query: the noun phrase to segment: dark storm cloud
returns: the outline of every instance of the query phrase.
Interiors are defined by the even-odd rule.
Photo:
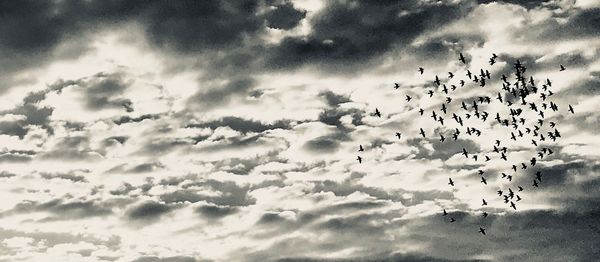
[[[418,148],[418,153],[414,158],[421,159],[440,159],[444,160],[444,161],[457,154],[461,154],[464,147],[468,152],[477,152],[481,151],[480,146],[476,143],[471,140],[458,139],[452,143],[447,143],[439,142],[439,139],[428,139],[432,146],[434,150],[432,151],[425,148],[421,143],[422,139],[410,139],[406,142],[410,145]]]
[[[381,200],[389,200],[395,202],[399,202],[406,206],[420,204],[426,201],[432,201],[442,199],[452,199],[453,197],[452,192],[434,190],[426,191],[409,191],[400,189],[398,190],[389,191],[379,188],[361,185],[359,181],[364,175],[354,173],[350,179],[345,180],[342,182],[337,182],[328,180],[322,181],[313,181],[313,193],[324,192],[331,192],[338,196],[347,196],[353,193],[358,192],[364,193]],[[411,198],[402,197],[406,193],[412,194]]]
[[[219,219],[221,218],[235,213],[238,212],[239,208],[235,207],[224,206],[212,205],[202,205],[195,209],[196,212],[200,214],[204,217],[210,219]]]
[[[45,152],[42,153],[38,156],[42,159],[84,160],[98,160],[102,158],[101,154],[90,147],[90,138],[86,136],[74,136],[68,137],[59,138],[57,143],[51,148]]]
[[[347,96],[337,94],[329,90],[325,90],[327,91],[320,92],[318,96],[325,98],[326,101],[329,106],[335,107],[342,103],[351,102],[350,98]]]
[[[128,211],[127,218],[134,220],[152,220],[157,219],[161,216],[171,211],[172,209],[171,207],[165,204],[160,203],[152,201],[147,201],[132,208]]]
[[[399,253],[397,254],[386,254],[370,256],[366,257],[348,258],[340,258],[336,259],[320,258],[300,257],[296,258],[283,258],[276,261],[281,262],[355,262],[359,261],[364,262],[450,262],[454,261],[469,262],[486,261],[484,260],[466,260],[462,259],[458,260],[452,260],[448,259],[431,257],[424,254],[405,254]]]
[[[145,7],[143,20],[146,24],[146,31],[151,40],[159,46],[184,51],[203,51],[207,49],[219,49],[239,44],[243,41],[244,36],[253,36],[262,30],[264,21],[258,14],[259,2],[254,0],[230,1],[221,1],[217,0],[197,1],[190,0],[188,1],[157,1]]]
[[[75,183],[78,182],[88,182],[85,178],[85,177],[81,175],[77,175],[76,172],[71,171],[73,172],[63,173],[41,173],[40,176],[45,179],[51,180],[52,179],[62,179],[71,181]]]
[[[145,256],[136,259],[131,262],[197,262],[201,261],[193,257],[185,256],[181,256],[163,257],[149,256]]]
[[[286,2],[274,5],[274,8],[268,11],[265,16],[268,27],[276,29],[282,29],[286,30],[291,29],[297,26],[301,20],[305,18],[306,14],[306,10],[300,10],[295,8],[291,2],[285,1]]]
[[[249,91],[255,86],[256,82],[253,78],[243,77],[242,78],[232,79],[228,80],[224,85],[219,86],[200,91],[195,95],[189,98],[189,102],[198,105],[202,108],[210,108],[219,105],[225,105],[229,103],[232,98],[236,96],[241,97],[248,96]]]
[[[276,121],[272,124],[263,123],[259,121],[251,120],[233,116],[228,116],[215,120],[199,123],[186,125],[186,127],[191,128],[208,128],[215,129],[219,127],[225,126],[242,133],[254,132],[255,133],[261,133],[268,130],[275,129],[288,129],[291,127],[289,121],[283,120]]]
[[[539,8],[537,7],[547,6],[547,4],[552,2],[552,0],[498,0],[500,1],[494,0],[479,0],[478,2],[482,4],[497,3],[504,3],[518,5],[522,6],[528,9]]]
[[[24,201],[18,204],[11,210],[3,213],[0,216],[15,214],[37,212],[48,212],[53,215],[42,220],[44,221],[65,220],[78,219],[97,216],[104,216],[112,214],[111,207],[114,205],[110,203],[101,203],[93,201],[81,201],[65,202],[61,199],[57,199],[41,203],[33,201]]]
[[[159,198],[167,204],[189,202],[194,203],[200,201],[206,201],[206,202],[221,206],[247,206],[256,203],[256,200],[248,194],[250,188],[247,186],[239,186],[232,182],[224,182],[213,180],[208,180],[199,182],[189,183],[181,186],[182,189],[160,195]],[[216,196],[201,194],[197,188],[208,188],[221,194]]]
[[[6,121],[0,122],[0,134],[4,134],[8,135],[17,136],[22,139],[27,133],[31,125],[36,125],[45,129],[49,134],[53,134],[53,129],[49,126],[51,116],[54,108],[44,107],[39,107],[31,103],[25,102],[23,104],[13,109],[0,112],[0,115],[8,114],[21,115],[25,117],[24,119],[17,119],[13,121]]]
[[[464,6],[452,4],[424,4],[417,1],[350,1],[328,1],[324,9],[318,12],[311,21],[311,34],[305,37],[285,37],[280,44],[270,48],[267,59],[268,68],[293,68],[308,63],[336,65],[337,70],[341,67],[363,64],[373,58],[381,55],[395,47],[408,44],[422,33],[459,18],[470,10],[470,6]]]
[[[152,120],[161,118],[160,117],[160,115],[156,114],[145,114],[138,117],[123,116],[118,118],[112,121],[116,124],[119,125],[120,125],[128,123],[134,123],[141,122],[148,119]]]
[[[124,80],[122,74],[105,74],[101,73],[94,76],[84,89],[84,93],[86,98],[86,107],[92,110],[97,110],[107,108],[117,108],[121,107],[126,109],[127,113],[133,111],[132,102],[128,99],[116,97],[122,94],[127,89],[130,84]]]

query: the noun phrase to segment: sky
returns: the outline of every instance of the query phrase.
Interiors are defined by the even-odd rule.
[[[137,262],[250,261],[594,261],[600,254],[600,112],[600,2],[593,0],[530,0],[524,1],[444,0],[269,0],[137,1],[96,0],[14,1],[0,1],[0,198],[0,261],[133,261]],[[554,122],[562,137],[532,145],[527,138],[510,140],[511,129],[495,124],[494,113],[508,110],[494,98],[502,87],[501,74],[511,74],[517,58],[540,87],[549,78],[558,112],[546,111],[545,123]],[[467,119],[459,103],[489,95],[494,102],[480,107],[490,113],[489,120]],[[449,87],[466,79],[466,85],[453,91],[443,127],[428,115],[440,112],[446,96],[433,82],[437,75]],[[500,175],[511,172],[511,164],[527,163],[542,148],[550,148],[555,153],[539,158],[536,165],[513,173],[512,182]],[[478,73],[483,68],[493,75],[484,88],[466,78],[466,70]],[[481,130],[482,136],[470,135],[451,118],[451,112],[459,112],[470,126]],[[495,191],[513,189],[522,199],[511,209]],[[491,150],[495,140],[501,140],[511,163],[503,161]],[[527,107],[523,116],[533,125],[539,117]],[[463,158],[462,149],[481,155],[479,160]],[[462,130],[457,140],[450,138],[456,127]],[[487,185],[480,182],[479,170],[484,171]],[[487,62],[494,53],[497,57],[494,66]],[[462,52],[465,64],[457,59]],[[428,134],[421,138],[420,127]]]

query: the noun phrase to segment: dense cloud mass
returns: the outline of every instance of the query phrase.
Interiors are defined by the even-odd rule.
[[[600,254],[600,153],[600,116],[598,112],[600,76],[600,5],[595,1],[532,0],[526,1],[331,0],[75,1],[25,1],[0,1],[0,195],[0,261],[554,261],[594,261]],[[470,81],[456,92],[448,108],[484,95],[494,97],[503,84],[498,76],[512,73],[516,59],[527,67],[527,76],[551,89],[559,111],[545,116],[546,123],[554,122],[562,137],[540,143],[539,148],[554,152],[539,158],[535,167],[516,170],[508,183],[504,173],[511,169],[493,153],[492,142],[500,138],[510,158],[527,164],[537,148],[528,142],[511,142],[509,131],[493,121],[473,125],[484,134],[451,138],[455,126],[448,111],[445,127],[431,121],[431,111],[443,114],[439,107],[446,96],[429,97],[428,90],[443,93],[433,82],[437,75],[449,88],[466,78],[465,72],[487,68],[494,76],[483,89]],[[517,184],[524,186],[515,210],[506,204],[495,192]],[[462,149],[482,153],[480,162],[462,157]],[[438,135],[421,137],[420,128],[427,134],[447,134],[443,142]],[[503,110],[492,103],[485,108],[491,112]],[[479,170],[485,170],[486,184],[480,182]],[[516,104],[520,100],[506,95],[501,98]],[[492,54],[498,55],[494,65],[487,63]],[[448,176],[454,178],[455,187],[448,186]],[[486,236],[478,232],[479,226],[486,229]],[[465,64],[457,59],[462,52]],[[444,210],[456,221],[451,223]]]

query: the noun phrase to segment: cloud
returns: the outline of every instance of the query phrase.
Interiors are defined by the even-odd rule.
[[[173,209],[169,206],[158,202],[151,201],[147,201],[134,207],[128,211],[127,217],[132,220],[153,220],[157,219],[161,216],[171,211]]]
[[[265,16],[268,28],[287,30],[295,27],[299,24],[300,20],[304,19],[306,15],[306,10],[299,10],[295,8],[292,2],[286,2],[279,4],[274,5],[273,9],[269,10]]]

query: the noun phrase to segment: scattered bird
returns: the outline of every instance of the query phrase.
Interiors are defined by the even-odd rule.
[[[484,235],[486,235],[485,229],[481,227],[480,226],[479,231],[480,233]]]
[[[364,151],[364,149],[362,145],[359,145],[359,150],[357,151],[362,152]]]
[[[401,139],[401,133],[397,132],[396,133],[396,137],[397,135],[398,139]]]
[[[418,70],[422,76],[423,72],[424,74],[424,68],[420,67],[419,68]]]
[[[560,67],[560,71],[565,71],[566,69],[561,63]]]
[[[357,158],[357,159],[360,165],[361,162],[362,164],[362,159],[359,155]]]
[[[375,115],[379,117],[381,117],[381,113],[380,112],[376,107],[375,111]]]

